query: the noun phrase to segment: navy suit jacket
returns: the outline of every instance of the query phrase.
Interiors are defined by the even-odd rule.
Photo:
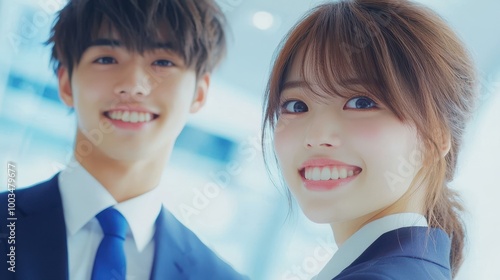
[[[57,175],[50,180],[28,188],[15,191],[16,198],[15,245],[15,273],[8,271],[10,247],[9,241],[10,229],[6,227],[7,219],[7,193],[0,193],[0,219],[1,223],[0,232],[0,279],[5,280],[15,279],[19,280],[44,279],[56,280],[61,279],[69,279],[66,229]],[[156,221],[155,244],[154,259],[150,278],[154,280],[169,279],[247,279],[239,274],[217,256],[196,237],[196,235],[179,222],[169,211],[163,208]]]
[[[443,231],[432,227],[428,233],[428,228],[422,227],[406,227],[388,232],[381,236],[373,243],[349,266],[338,275],[334,280],[443,280],[447,280],[451,279],[450,263],[450,254],[451,242],[447,234]]]

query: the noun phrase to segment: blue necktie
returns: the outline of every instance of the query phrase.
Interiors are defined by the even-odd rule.
[[[114,208],[110,207],[96,215],[104,234],[104,236],[99,246],[95,257],[91,280],[121,280],[126,278],[126,261],[124,249],[124,243],[128,225],[126,220],[121,213]]]

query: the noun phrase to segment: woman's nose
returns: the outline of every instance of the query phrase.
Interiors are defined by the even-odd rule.
[[[341,134],[342,136],[342,123],[340,117],[329,111],[325,110],[324,112],[318,112],[311,116],[308,127],[305,132],[304,143],[305,148],[336,148],[342,145]]]

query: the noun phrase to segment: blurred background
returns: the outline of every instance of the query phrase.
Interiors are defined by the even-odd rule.
[[[170,189],[164,203],[184,223],[193,230],[215,251],[239,270],[257,280],[274,279],[309,279],[318,272],[334,253],[336,249],[329,226],[310,223],[298,210],[287,221],[288,204],[282,190],[271,183],[264,168],[260,146],[260,133],[262,98],[276,47],[289,29],[306,11],[324,1],[306,0],[218,0],[228,18],[231,32],[228,57],[215,73],[206,107],[190,121],[178,140],[170,164],[166,169],[162,186]],[[0,163],[5,167],[8,160],[17,163],[19,186],[26,186],[47,179],[64,167],[70,159],[75,129],[74,117],[58,98],[56,79],[49,65],[50,49],[42,44],[48,37],[55,12],[65,4],[66,0],[0,0]],[[464,218],[468,224],[469,244],[465,263],[457,279],[500,279],[499,263],[500,237],[499,211],[500,187],[498,174],[500,153],[500,38],[498,28],[500,21],[500,0],[419,0],[437,11],[454,27],[472,52],[480,73],[481,101],[477,115],[470,126],[454,186],[462,193],[468,212]],[[0,168],[0,179],[6,183],[6,168]],[[2,183],[0,190],[6,190],[6,184]]]

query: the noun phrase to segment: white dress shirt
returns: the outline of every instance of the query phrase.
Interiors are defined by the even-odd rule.
[[[400,228],[413,226],[422,227],[426,227],[428,226],[426,218],[423,215],[415,213],[400,213],[386,216],[371,222],[362,227],[343,243],[331,259],[314,279],[315,280],[330,280],[338,275],[354,261],[378,238],[385,233]]]
[[[101,226],[95,216],[104,209],[113,206],[126,218],[129,226],[124,246],[126,256],[128,280],[140,280],[149,279],[152,267],[154,255],[154,241],[155,223],[162,206],[162,192],[159,187],[137,197],[118,203],[104,187],[75,160],[73,160],[71,166],[61,172],[58,179],[59,183],[67,234],[69,277],[73,280],[90,280],[94,260],[97,249],[103,237]]]

